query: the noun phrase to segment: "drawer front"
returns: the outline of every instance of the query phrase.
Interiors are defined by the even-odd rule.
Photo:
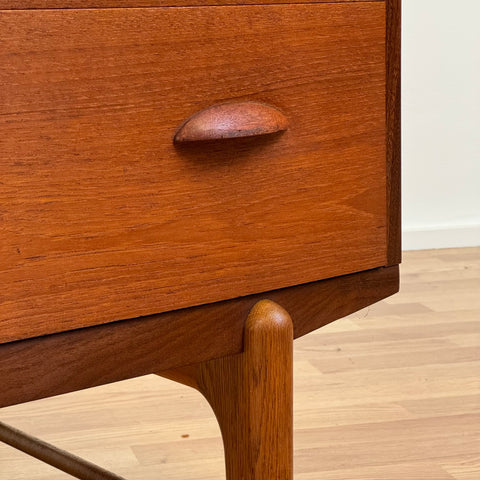
[[[79,10],[6,11],[0,12],[0,136],[1,154],[0,214],[2,223],[0,249],[0,342],[198,305],[386,265],[385,54],[385,5],[381,2],[339,4]],[[280,108],[290,123],[285,133],[256,139],[214,142],[186,147],[175,146],[171,140],[179,124],[194,113],[217,103],[254,99]]]

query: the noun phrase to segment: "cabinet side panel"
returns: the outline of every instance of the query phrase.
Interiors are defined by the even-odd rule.
[[[387,257],[389,265],[399,264],[401,260],[401,0],[387,0],[386,7],[387,22],[386,43],[386,87],[387,97],[386,101],[387,151],[387,210],[388,214],[387,235]]]

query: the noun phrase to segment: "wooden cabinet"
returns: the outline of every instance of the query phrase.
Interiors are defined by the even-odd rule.
[[[0,202],[4,208],[0,276],[2,289],[0,342],[230,299],[387,265],[387,190],[385,124],[385,5],[381,2],[349,4],[283,5],[177,8],[32,10],[3,12],[0,18],[1,56],[0,128],[2,133],[2,152]],[[259,101],[278,107],[288,120],[288,129],[280,135],[175,146],[172,139],[177,127],[192,114],[214,104]]]
[[[295,337],[394,293],[398,289],[399,237],[399,1],[282,1],[216,0],[203,5],[197,0],[0,0],[0,284],[0,372],[8,372],[3,404],[14,403],[242,352],[247,313],[258,300],[272,299],[290,311]],[[209,141],[174,142],[174,136],[186,119],[213,106],[217,108],[212,125],[204,125]],[[58,378],[81,370],[79,377],[60,384],[47,372],[55,370]],[[209,138],[220,123],[233,138]],[[244,109],[254,125],[249,131],[236,116]],[[24,365],[21,376],[9,369],[9,357]],[[92,351],[102,351],[100,368],[90,360]],[[45,364],[32,366],[34,356],[46,359]],[[141,337],[144,350],[136,348]]]

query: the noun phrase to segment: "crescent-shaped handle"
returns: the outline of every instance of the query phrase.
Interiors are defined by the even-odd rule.
[[[271,134],[277,132],[285,131],[288,127],[288,121],[284,114],[274,107],[258,102],[250,101],[246,102],[228,103],[215,105],[196,113],[187,119],[178,129],[174,136],[174,143],[181,143],[250,137]]]

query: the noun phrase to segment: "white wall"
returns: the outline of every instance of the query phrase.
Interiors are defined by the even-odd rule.
[[[403,90],[402,94],[403,136],[403,249],[417,249],[480,245],[480,0],[403,0]]]

